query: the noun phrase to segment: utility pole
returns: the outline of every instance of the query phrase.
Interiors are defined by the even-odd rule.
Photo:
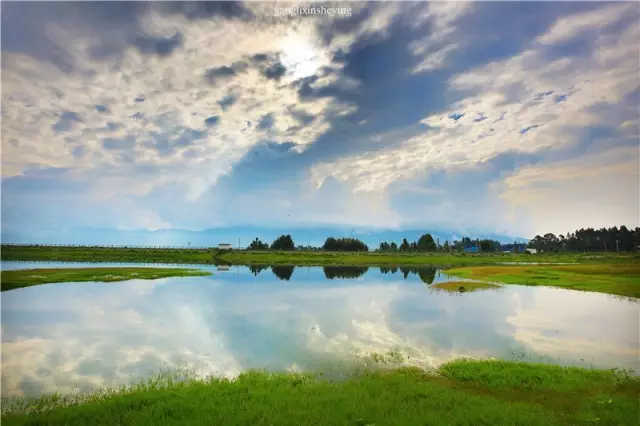
[[[616,250],[618,253],[619,249],[619,240],[616,240]]]

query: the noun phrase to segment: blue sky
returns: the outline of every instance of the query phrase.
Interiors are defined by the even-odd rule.
[[[640,97],[638,4],[615,2],[525,2],[339,3],[351,9],[351,16],[275,16],[274,3],[88,2],[2,3],[2,231],[18,235],[24,230],[54,232],[80,228],[134,229],[192,229],[249,224],[259,226],[347,226],[467,230],[529,237],[544,232],[562,233],[582,227],[639,226],[639,191],[638,108]]]

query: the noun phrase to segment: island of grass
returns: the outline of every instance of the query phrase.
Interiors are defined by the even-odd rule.
[[[459,277],[511,284],[551,286],[577,290],[597,292],[629,297],[640,298],[640,263],[622,264],[605,264],[555,265],[513,265],[491,266],[478,266],[462,268],[455,268],[444,271],[445,273]]]
[[[431,288],[444,291],[451,292],[473,292],[481,290],[487,290],[500,288],[500,286],[495,284],[482,282],[464,281],[449,281],[432,285]]]
[[[67,246],[47,246],[43,245],[25,246],[1,245],[0,258],[4,261],[63,261],[86,262],[159,263],[194,264],[256,265],[319,266],[435,266],[440,265],[455,266],[478,265],[491,265],[508,262],[575,263],[627,263],[640,262],[640,253],[546,253],[542,254],[486,253],[476,254],[433,252],[361,252],[311,251],[295,250],[291,251],[257,250],[220,250],[213,248],[146,248]]]
[[[243,374],[234,380],[219,379],[175,381],[154,379],[111,392],[101,392],[81,398],[54,396],[3,404],[2,425],[82,425],[223,425],[376,425],[539,425],[543,426],[595,424],[606,425],[636,425],[639,413],[638,400],[640,380],[624,371],[597,370],[513,362],[456,360],[443,365],[433,372],[411,367],[363,370],[337,380],[318,374],[251,372]]]
[[[97,268],[63,268],[41,269],[32,269],[1,271],[0,276],[1,291],[49,283],[72,282],[85,282],[89,281],[110,282],[137,279],[155,279],[171,277],[204,276],[211,275],[210,272],[195,269],[173,268],[113,267],[99,267]]]

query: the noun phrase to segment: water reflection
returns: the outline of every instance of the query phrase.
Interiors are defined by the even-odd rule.
[[[435,279],[436,275],[439,271],[439,269],[435,267],[380,267],[380,272],[383,274],[394,274],[399,271],[406,280],[410,274],[418,275],[418,276],[422,282],[429,285],[433,283]]]
[[[330,280],[335,279],[355,279],[361,277],[370,269],[367,267],[341,266],[336,267],[324,267],[323,269],[325,277]]]
[[[285,280],[287,281],[291,279],[295,267],[293,266],[272,266],[271,268],[274,275],[280,279],[281,280]]]
[[[435,284],[452,279],[434,268],[358,268],[310,268],[274,266],[271,273],[261,273],[266,267],[234,267],[229,271],[218,271],[211,265],[213,276],[130,281],[111,283],[60,283],[2,292],[2,395],[31,394],[118,385],[182,361],[199,374],[232,375],[250,368],[313,369],[320,360],[398,349],[416,365],[433,365],[458,356],[518,358],[524,355],[529,359],[569,364],[632,368],[638,369],[638,303],[615,299],[602,294],[536,287],[506,286],[498,291],[465,293],[457,296],[429,290],[424,284]],[[11,269],[11,262],[4,262],[1,269]],[[58,262],[45,267],[69,266]]]
[[[259,274],[264,270],[268,269],[270,267],[267,265],[253,265],[249,266],[249,269],[254,276],[256,276]]]

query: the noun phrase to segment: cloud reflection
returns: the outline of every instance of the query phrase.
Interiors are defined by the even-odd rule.
[[[512,352],[563,363],[581,363],[580,358],[597,365],[636,368],[638,356],[637,320],[638,304],[610,298],[605,295],[544,288],[508,286],[498,291],[463,294],[457,297],[428,290],[417,274],[382,274],[373,267],[356,280],[343,277],[342,273],[334,270],[329,281],[321,268],[297,268],[287,281],[273,274],[254,275],[248,267],[205,277],[169,278],[152,281],[137,280],[113,283],[71,283],[46,285],[5,292],[2,296],[2,391],[4,396],[83,390],[125,383],[163,369],[183,365],[202,376],[211,374],[231,376],[250,368],[311,369],[321,361],[399,349],[412,365],[430,366],[461,356],[510,358]]]

